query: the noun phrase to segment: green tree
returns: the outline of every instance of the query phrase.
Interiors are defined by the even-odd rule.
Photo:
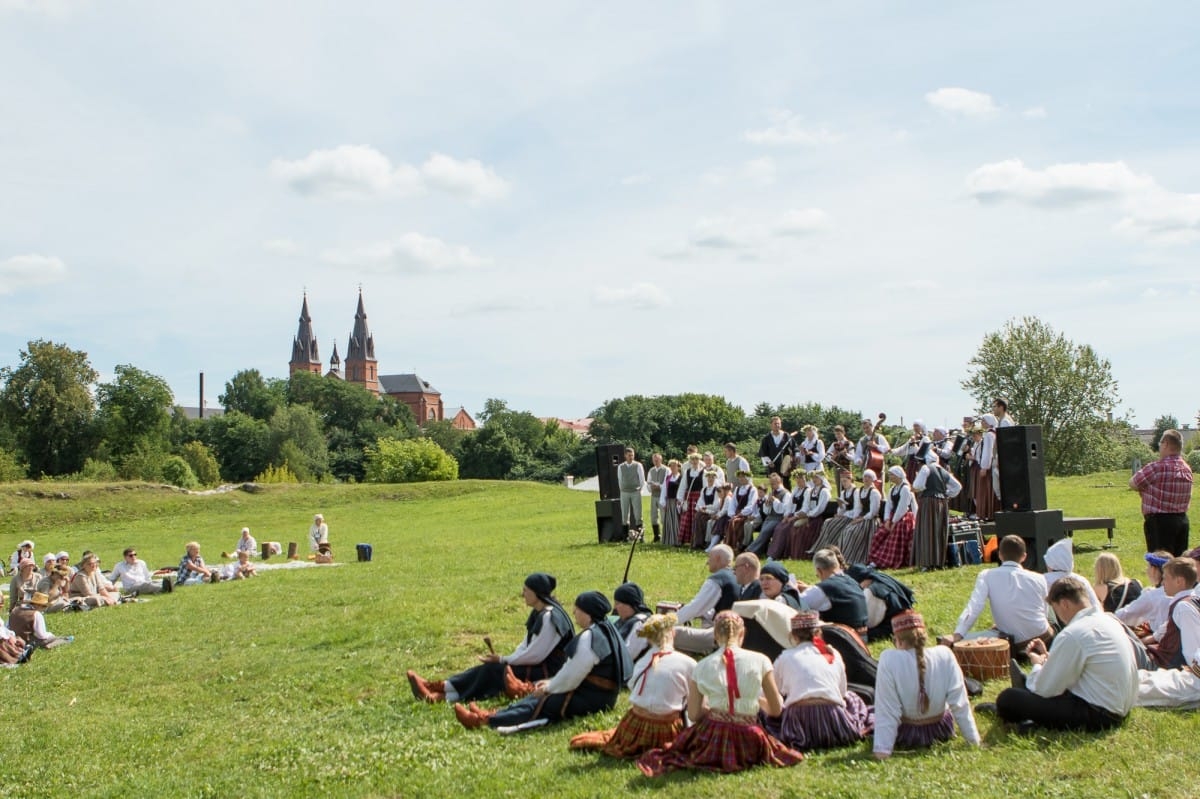
[[[284,406],[286,402],[287,382],[279,380],[265,381],[258,369],[249,369],[237,372],[225,385],[225,391],[217,398],[227,412],[237,411],[260,420],[269,421],[278,409]]]
[[[25,479],[27,475],[25,468],[20,462],[16,454],[7,450],[0,449],[0,482],[12,482]]]
[[[78,470],[92,450],[94,408],[90,388],[97,378],[97,374],[90,364],[86,353],[43,340],[34,340],[20,353],[21,363],[16,369],[6,367],[0,370],[0,380],[5,384],[0,396],[0,418],[11,432],[18,449],[33,476],[70,474]]]
[[[437,420],[427,422],[420,429],[420,435],[430,439],[450,455],[457,458],[462,442],[467,436],[471,435],[470,431],[455,428],[451,420]]]
[[[402,440],[381,438],[374,446],[367,447],[365,476],[368,482],[381,483],[401,483],[454,480],[458,478],[458,463],[431,439],[423,438]]]
[[[633,447],[640,452],[661,451],[668,457],[681,455],[688,445],[714,442],[739,441],[747,436],[747,419],[742,409],[719,396],[691,393],[650,397],[632,395],[608,401],[591,413],[593,419],[588,438],[595,443],[619,442]]]
[[[270,420],[270,463],[275,466],[281,466],[286,462],[294,474],[303,482],[319,479],[328,471],[328,450],[319,414],[307,405],[293,405],[278,408]]]
[[[99,385],[97,389],[97,429],[110,456],[116,461],[136,451],[165,453],[170,447],[171,417],[174,399],[170,388],[162,378],[129,365],[117,365],[113,381]]]
[[[209,448],[202,441],[191,441],[180,447],[179,454],[189,466],[201,487],[210,488],[219,484],[221,479],[219,465]]]
[[[462,478],[485,479],[509,479],[518,469],[523,469],[528,459],[528,455],[524,450],[520,442],[513,439],[500,427],[491,427],[485,426],[464,440],[460,449],[459,474]]]
[[[1055,475],[1079,474],[1088,469],[1089,449],[1105,445],[1106,427],[1110,415],[1119,401],[1117,381],[1112,376],[1110,362],[1097,354],[1090,346],[1076,344],[1035,317],[1026,317],[1018,321],[1010,320],[1001,331],[987,334],[977,352],[968,364],[968,376],[960,383],[982,409],[989,410],[995,396],[1007,397],[1010,411],[1019,423],[1042,425],[1047,473]]]
[[[1172,415],[1167,414],[1159,417],[1154,422],[1154,434],[1150,446],[1154,452],[1158,452],[1161,439],[1164,432],[1169,429],[1179,430],[1180,424],[1177,418]]]
[[[199,485],[199,481],[187,462],[182,457],[175,455],[170,455],[163,462],[161,471],[164,481],[179,488],[194,489]]]
[[[209,420],[204,427],[205,442],[215,455],[220,466],[222,478],[231,482],[249,481],[266,469],[270,460],[270,428],[266,422],[235,411]]]

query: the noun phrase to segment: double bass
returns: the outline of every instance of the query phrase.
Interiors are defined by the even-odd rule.
[[[882,480],[885,463],[884,454],[876,442],[876,438],[882,425],[886,420],[886,414],[881,412],[876,423],[873,427],[871,436],[864,448],[864,470],[869,469],[876,473],[877,483]]]

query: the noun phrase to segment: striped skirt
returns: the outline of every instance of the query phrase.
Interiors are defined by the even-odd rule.
[[[992,485],[991,470],[985,472],[973,466],[972,471],[974,490],[975,512],[980,521],[993,521],[996,512],[997,500]]]
[[[844,516],[835,516],[825,521],[817,538],[807,556],[809,558],[819,550],[832,546],[842,547],[841,540],[844,531],[854,520]]]
[[[852,564],[859,563],[864,564],[869,563],[868,559],[873,536],[879,524],[879,520],[876,516],[863,519],[855,519],[845,528],[841,535],[841,541],[839,545],[847,563]]]
[[[774,720],[760,713],[764,728],[786,745],[803,752],[841,747],[858,743],[874,730],[874,711],[856,694],[849,692],[845,697],[845,707],[834,704],[811,704],[797,703],[785,707],[781,717]]]
[[[912,565],[917,568],[939,568],[944,567],[949,535],[948,520],[948,502],[945,498],[925,497],[918,498],[918,510],[916,527],[913,538]]]
[[[690,492],[686,494],[684,509],[680,515],[679,524],[679,539],[678,543],[681,545],[690,545],[692,542],[693,526],[696,514],[695,505],[700,496],[700,491],[695,492]]]
[[[869,550],[870,562],[883,569],[897,569],[910,565],[913,536],[916,520],[915,514],[910,510],[905,513],[903,517],[890,528],[885,530],[882,525],[874,533]]]
[[[782,560],[788,557],[794,521],[798,517],[789,515],[781,519],[776,526],[767,550],[767,557],[773,560]]]
[[[911,748],[928,747],[935,743],[951,740],[954,736],[954,724],[952,715],[947,708],[941,718],[928,723],[913,723],[902,720],[897,729],[896,748]]]
[[[667,747],[686,726],[681,712],[663,715],[654,714],[632,705],[614,729],[580,734],[572,738],[569,745],[571,749],[598,750],[614,758],[628,758],[637,757],[653,749]]]
[[[692,523],[692,533],[691,544],[693,549],[705,549],[707,545],[707,533],[708,523],[715,520],[715,515],[711,514],[706,511],[699,510],[694,512]]]
[[[826,521],[824,517],[810,518],[807,523],[797,528],[793,529],[789,537],[789,546],[788,557],[793,560],[811,559],[811,550],[819,537]]]
[[[763,729],[754,716],[733,716],[715,711],[711,711],[696,724],[682,731],[669,747],[652,749],[637,759],[637,767],[647,776],[656,777],[676,770],[687,769],[732,773],[760,765],[783,767],[792,766],[802,761],[804,754],[786,746]]]
[[[674,499],[669,499],[662,509],[662,522],[661,541],[664,546],[677,546],[679,542],[679,509]]]

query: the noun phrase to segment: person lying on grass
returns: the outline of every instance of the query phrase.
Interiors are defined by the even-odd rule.
[[[407,671],[407,678],[415,698],[430,703],[467,701],[490,698],[502,694],[514,700],[533,691],[532,680],[546,679],[555,675],[566,660],[565,649],[575,633],[571,620],[553,594],[557,584],[555,577],[536,571],[525,578],[522,594],[525,604],[531,609],[526,621],[526,637],[512,654],[502,656],[494,653],[480,656],[481,664],[444,680],[426,681],[413,670]]]
[[[566,647],[567,660],[552,679],[539,681],[531,694],[498,711],[481,709],[472,703],[469,707],[455,702],[454,709],[458,721],[469,730],[486,725],[503,732],[511,732],[613,709],[619,694],[620,686],[628,680],[632,671],[632,662],[620,634],[608,619],[613,607],[605,595],[597,591],[581,593],[575,600],[573,612],[581,631]]]

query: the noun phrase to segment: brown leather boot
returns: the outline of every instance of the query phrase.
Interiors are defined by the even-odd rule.
[[[504,693],[506,697],[513,700],[522,698],[530,694],[536,689],[533,683],[521,680],[516,677],[511,667],[507,667],[504,676]]]
[[[413,671],[409,670],[406,675],[414,697],[418,700],[433,704],[439,703],[445,700],[444,681],[427,682]]]
[[[486,726],[494,711],[482,710],[477,708],[473,709],[466,707],[460,703],[454,703],[454,710],[456,718],[466,729],[475,729]]]

